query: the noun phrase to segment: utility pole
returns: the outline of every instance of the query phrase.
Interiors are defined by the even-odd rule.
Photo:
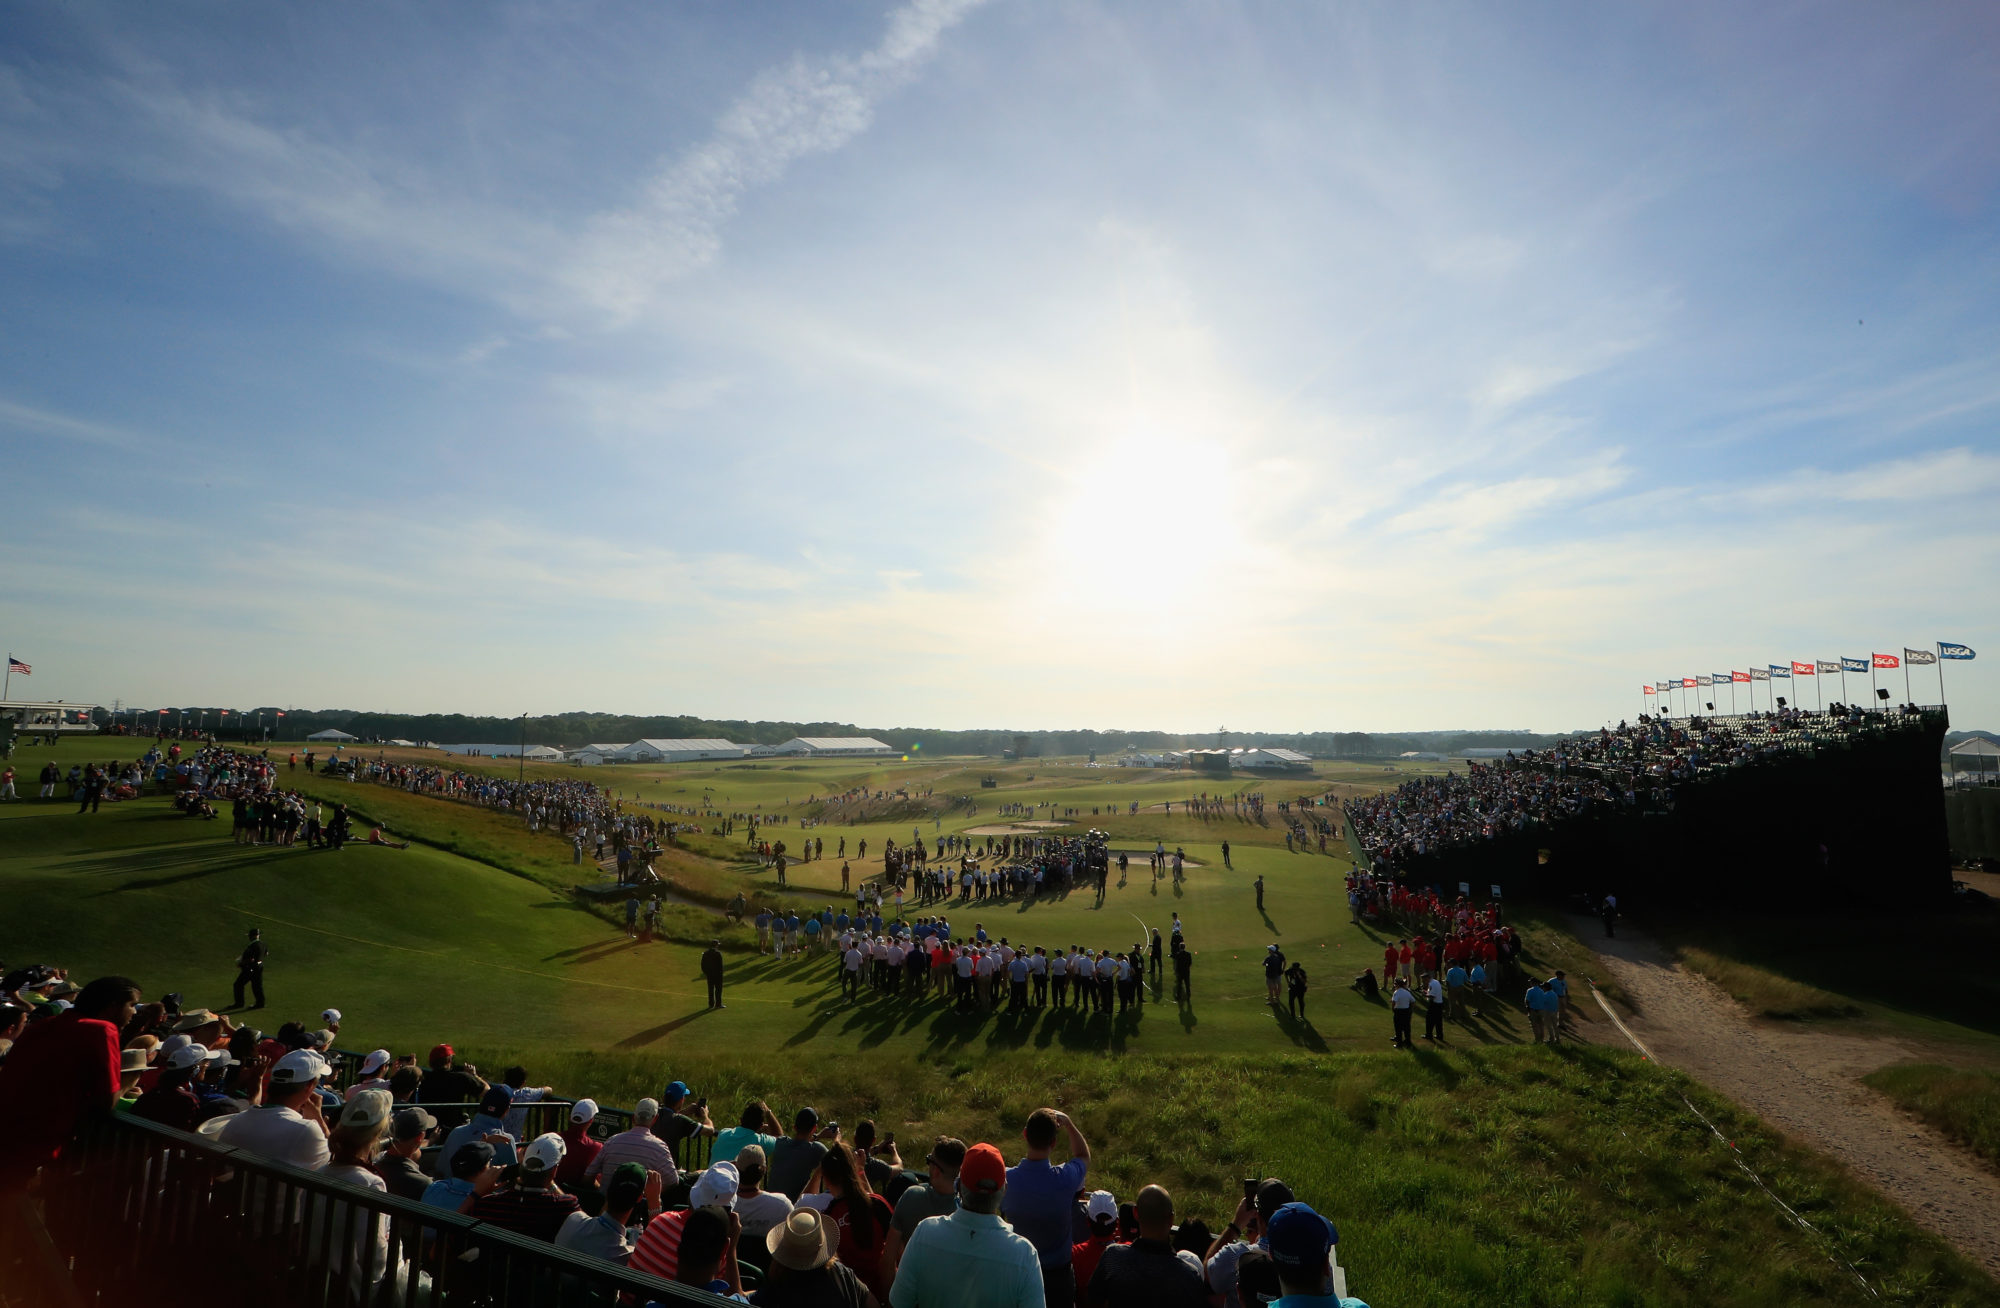
[[[518,756],[517,784],[524,783],[527,714],[525,710],[521,716],[520,752]]]

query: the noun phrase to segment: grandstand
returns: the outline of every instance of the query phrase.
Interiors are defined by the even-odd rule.
[[[1346,804],[1348,840],[1358,861],[1391,869],[1412,885],[1504,885],[1507,894],[1560,898],[1616,892],[1622,901],[1866,911],[1932,905],[1950,893],[1949,854],[1937,763],[1948,721],[1942,707],[1871,713],[1844,709],[1677,720],[1653,719],[1565,739],[1547,750],[1525,750],[1446,778],[1417,778],[1387,794]]]

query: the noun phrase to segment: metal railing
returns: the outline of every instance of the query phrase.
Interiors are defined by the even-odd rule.
[[[64,1300],[83,1305],[212,1305],[221,1297],[281,1301],[289,1308],[531,1308],[594,1308],[619,1304],[713,1305],[716,1299],[693,1287],[670,1283],[451,1211],[366,1190],[122,1114],[93,1121],[42,1175],[43,1263],[55,1262]]]

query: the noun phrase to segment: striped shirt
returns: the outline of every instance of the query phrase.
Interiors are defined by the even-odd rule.
[[[584,1173],[588,1179],[611,1175],[618,1166],[626,1162],[638,1162],[649,1169],[660,1172],[664,1185],[670,1189],[677,1183],[678,1173],[670,1147],[652,1132],[649,1124],[624,1131],[608,1139]]]
[[[678,1250],[688,1209],[662,1213],[649,1221],[630,1255],[628,1266],[633,1270],[643,1272],[671,1281],[676,1280],[678,1269]]]

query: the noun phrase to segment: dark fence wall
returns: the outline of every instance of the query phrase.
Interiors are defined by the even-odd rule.
[[[1951,850],[1962,859],[2000,857],[2000,786],[1968,787],[1947,793],[1944,798],[1946,822]]]
[[[1893,728],[1743,766],[1677,787],[1667,811],[1608,810],[1415,859],[1402,875],[1410,883],[1455,889],[1464,880],[1483,898],[1490,883],[1502,884],[1506,896],[1558,900],[1615,893],[1626,908],[1651,904],[1781,907],[1814,912],[1867,911],[1936,905],[1950,896],[1950,851],[1938,765],[1945,724],[1942,714],[1926,714]],[[2000,834],[2000,804],[1986,829]]]

